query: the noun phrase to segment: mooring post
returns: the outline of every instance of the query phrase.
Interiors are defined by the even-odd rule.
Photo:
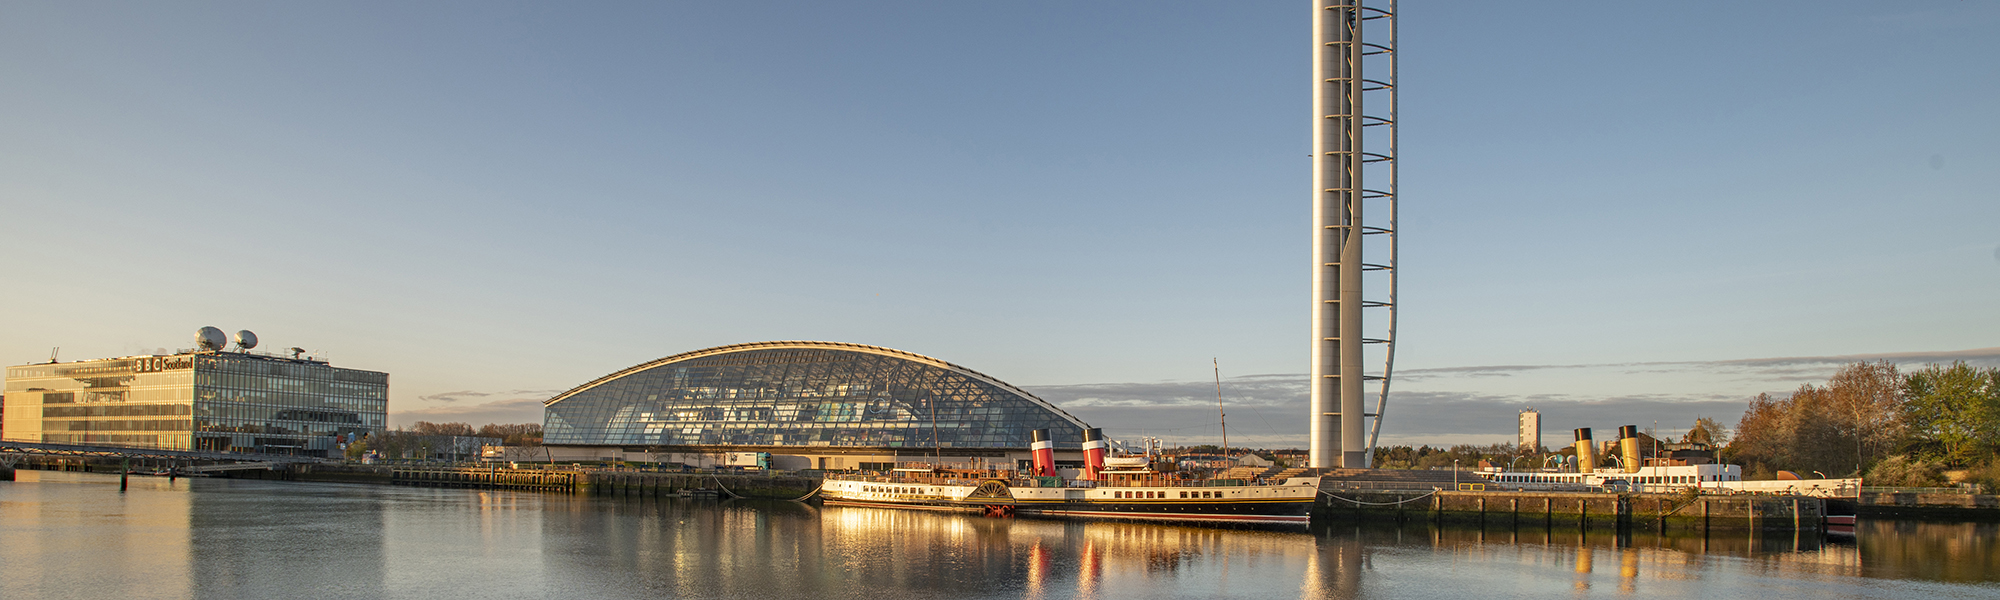
[[[121,469],[121,476],[120,491],[123,492],[127,490],[129,477],[130,465],[130,456],[128,455],[123,457]]]

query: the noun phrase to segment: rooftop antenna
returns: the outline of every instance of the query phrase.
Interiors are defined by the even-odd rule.
[[[1215,380],[1221,431],[1222,435],[1221,453],[1226,459],[1228,456],[1227,448],[1226,417],[1226,413],[1223,409],[1223,400],[1219,380],[1219,359],[1212,358],[1212,365],[1214,366]]]
[[[247,352],[258,345],[258,338],[254,333],[248,330],[239,330],[233,337],[235,344],[240,352]]]
[[[199,351],[216,352],[225,349],[228,342],[222,330],[211,326],[203,326],[196,333],[196,344]]]

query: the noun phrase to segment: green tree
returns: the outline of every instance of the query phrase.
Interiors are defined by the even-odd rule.
[[[345,456],[351,460],[359,460],[368,450],[373,436],[363,436],[353,442],[349,443],[345,451]]]
[[[2000,369],[1977,370],[1961,361],[1947,367],[1931,365],[1906,377],[1904,388],[1903,417],[1920,454],[1939,460],[1951,466],[1965,466],[1990,453],[2000,433]]]

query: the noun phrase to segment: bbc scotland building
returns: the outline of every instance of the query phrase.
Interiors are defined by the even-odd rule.
[[[256,337],[244,332],[250,345],[231,352],[216,345],[174,353],[7,367],[0,437],[6,441],[166,449],[335,457],[340,440],[353,439],[385,429],[388,388],[387,373],[335,367],[320,358],[251,353]]]
[[[1084,422],[1026,391],[965,367],[914,353],[860,344],[806,341],[779,341],[723,346],[679,354],[627,368],[569,390],[546,401],[544,431],[549,460],[621,460],[708,466],[718,452],[769,452],[771,467],[781,469],[884,469],[892,463],[938,459],[948,462],[979,460],[1006,468],[1028,458],[1032,430],[1048,429],[1064,458],[1080,460]]]

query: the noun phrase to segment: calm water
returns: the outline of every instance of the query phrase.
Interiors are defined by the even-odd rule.
[[[1682,539],[1567,532],[1370,527],[1301,532],[1232,530],[1118,523],[986,519],[970,516],[780,503],[584,498],[549,494],[329,484],[133,477],[131,491],[119,493],[117,476],[21,470],[19,481],[0,485],[0,598],[346,598],[933,598],[1495,598],[1604,597],[1799,598],[2000,598],[2000,549],[1995,524],[1868,522],[1855,543],[1734,536]]]

